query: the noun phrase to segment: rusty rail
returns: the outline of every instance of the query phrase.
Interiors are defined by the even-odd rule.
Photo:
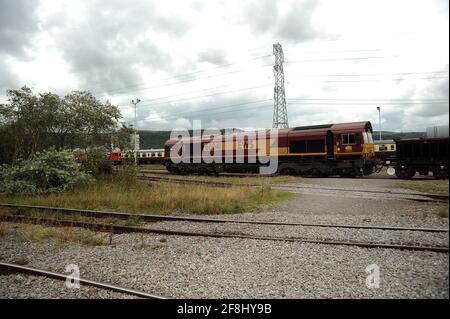
[[[258,236],[243,234],[217,233],[178,231],[139,227],[97,223],[83,221],[63,220],[58,220],[46,218],[21,216],[1,216],[0,220],[11,222],[16,222],[35,223],[61,227],[79,227],[97,231],[116,233],[137,233],[158,234],[182,236],[197,237],[228,238],[249,239],[273,241],[293,242],[336,245],[355,246],[367,248],[385,248],[405,250],[432,251],[444,253],[448,253],[449,248],[441,246],[429,246],[377,243],[373,243],[350,241],[324,240],[295,237]]]

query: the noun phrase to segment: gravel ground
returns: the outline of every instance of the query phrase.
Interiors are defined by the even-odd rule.
[[[29,259],[31,266],[62,272],[68,263],[78,264],[82,275],[98,281],[104,281],[170,297],[181,298],[448,298],[448,254],[425,252],[418,252],[309,244],[259,241],[254,240],[193,238],[189,237],[165,237],[150,235],[128,235],[114,236],[114,246],[100,246],[92,248],[74,246],[63,249],[55,249],[50,244],[40,245],[5,241],[1,242],[2,260],[11,261],[19,255]],[[36,291],[23,284],[16,285],[7,280],[7,286],[1,285],[1,296],[22,295],[37,295]],[[380,286],[377,290],[367,288],[365,282],[368,275],[364,270],[370,264],[377,264],[380,269]],[[62,285],[60,281],[52,287],[51,296],[58,296]]]
[[[449,298],[449,253],[442,253],[342,246],[240,239],[188,237],[132,234],[114,235],[113,245],[90,247],[77,245],[59,248],[49,242],[42,244],[16,241],[7,236],[2,237],[0,243],[0,260],[12,262],[19,259],[31,266],[63,273],[67,264],[78,264],[83,277],[173,298]],[[235,219],[399,226],[448,228],[448,218],[439,217],[439,212],[446,204],[425,203],[394,199],[357,197],[353,198],[323,194],[295,194],[290,201],[264,207],[259,212],[213,217]],[[181,222],[159,222],[150,226],[172,229],[187,229],[200,228],[204,231],[235,231],[272,236],[295,236],[380,241],[410,241],[425,244],[448,244],[448,234],[437,234],[403,231],[362,230],[300,227],[189,223]],[[28,279],[16,280],[17,275],[0,276],[0,298],[20,297],[121,298],[119,294],[83,288],[76,292],[65,290],[62,283],[40,278],[32,279],[42,281],[44,289],[36,289],[34,284],[26,285]],[[357,187],[386,189],[392,181],[378,178],[374,183],[367,179],[312,179],[319,186]],[[380,288],[367,288],[366,283],[366,267],[375,264],[380,268]]]
[[[31,298],[35,299],[39,298],[44,299],[105,299],[109,298],[120,299],[133,298],[133,296],[88,286],[82,286],[78,289],[74,288],[70,289],[66,287],[63,281],[37,276],[33,276],[25,274],[15,274],[11,275],[0,275],[0,298],[7,299],[24,299]]]
[[[380,243],[387,243],[421,245],[431,245],[448,246],[449,238],[449,233],[437,233],[413,231],[400,231],[384,230],[362,229],[330,228],[316,227],[290,226],[264,225],[250,225],[230,223],[223,224],[203,223],[194,223],[179,221],[181,222],[161,222],[149,224],[145,226],[154,229],[175,230],[179,231],[200,232],[221,233],[244,234],[259,236],[294,237],[313,239],[369,242]]]

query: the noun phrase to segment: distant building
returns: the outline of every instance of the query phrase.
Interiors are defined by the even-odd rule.
[[[436,138],[449,137],[449,126],[447,125],[442,125],[438,126],[428,127],[426,130],[427,134],[427,138]]]

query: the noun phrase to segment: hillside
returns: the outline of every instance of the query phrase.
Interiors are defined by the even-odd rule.
[[[398,132],[386,131],[382,131],[382,139],[385,140],[401,139],[414,138],[426,137],[426,132]],[[374,140],[378,140],[379,138],[379,133],[380,132],[376,131],[373,134]]]

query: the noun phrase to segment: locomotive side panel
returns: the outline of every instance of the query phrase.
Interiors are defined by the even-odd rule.
[[[374,164],[373,159],[374,150],[372,137],[372,128],[370,122],[360,122],[354,123],[321,125],[278,130],[275,139],[270,130],[251,132],[235,133],[214,139],[206,139],[192,138],[181,140],[168,140],[165,145],[165,158],[166,168],[173,172],[196,173],[244,172],[258,172],[261,165],[260,159],[269,156],[276,156],[278,161],[278,173],[323,176],[332,174],[348,176],[367,175],[371,173]],[[189,151],[185,162],[174,163],[170,156],[171,150],[177,148],[178,156],[184,147],[185,153]],[[201,149],[202,156],[194,155],[194,148]],[[220,161],[213,162],[214,158]]]

